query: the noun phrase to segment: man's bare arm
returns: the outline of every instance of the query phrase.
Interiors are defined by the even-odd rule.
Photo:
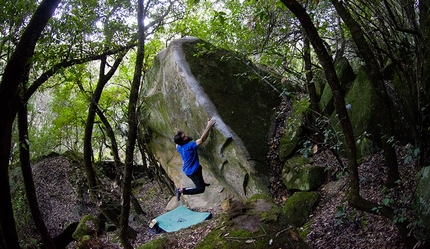
[[[196,140],[197,145],[199,145],[206,141],[207,138],[209,134],[210,129],[211,129],[216,122],[214,118],[211,118],[208,122],[208,123],[200,138]]]

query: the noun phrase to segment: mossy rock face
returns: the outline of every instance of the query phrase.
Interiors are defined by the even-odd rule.
[[[301,137],[302,129],[303,125],[305,122],[305,115],[308,110],[309,112],[309,101],[305,98],[300,97],[299,95],[295,97],[292,106],[292,111],[290,116],[285,124],[285,131],[280,141],[279,148],[279,157],[282,161],[292,153],[293,153],[298,144]]]
[[[285,218],[280,208],[273,203],[268,196],[256,194],[252,197],[244,204],[235,204],[233,201],[231,209],[235,209],[234,215],[226,215],[223,219],[222,226],[219,226],[210,232],[196,247],[196,249],[210,249],[215,248],[222,249],[241,248],[245,249],[250,248],[308,248],[308,245],[299,237],[297,232],[293,229],[286,229],[288,225]],[[237,209],[235,205],[239,206]]]
[[[365,131],[374,136],[380,136],[380,134],[373,134],[377,132],[372,131],[373,124],[377,122],[378,102],[377,98],[376,91],[373,86],[373,83],[364,69],[361,69],[359,73],[350,90],[345,97],[345,103],[349,106],[348,111],[349,116],[353,127],[354,133],[357,137],[363,134]]]
[[[426,166],[417,174],[418,185],[415,194],[415,200],[414,211],[416,215],[421,222],[422,229],[423,233],[419,235],[426,241],[430,241],[430,166]]]
[[[348,115],[353,128],[353,132],[357,139],[357,156],[360,158],[374,152],[372,148],[376,146],[381,146],[380,138],[381,138],[378,128],[378,124],[380,124],[380,120],[378,106],[378,98],[377,93],[369,76],[366,72],[365,68],[361,68],[352,85],[345,97],[345,103],[347,107]],[[332,123],[335,124],[333,128],[335,133],[342,130],[338,117],[334,112],[331,117]],[[344,148],[344,139],[343,134],[340,135],[342,141],[331,141],[335,143],[343,142],[342,148]]]
[[[172,243],[174,243],[174,240],[168,237],[163,235],[164,236],[161,236],[156,239],[154,239],[147,243],[143,245],[138,246],[137,248],[140,249],[167,249],[171,248]]]
[[[319,198],[318,194],[315,192],[297,192],[290,196],[287,200],[284,206],[283,211],[285,214],[289,223],[295,227],[299,227],[305,223],[310,214],[312,214],[312,210]]]
[[[92,235],[96,233],[100,228],[102,224],[102,222],[96,217],[92,215],[85,215],[81,220],[72,236],[76,241],[80,241],[85,235]]]
[[[335,62],[335,69],[339,79],[342,89],[347,93],[351,84],[355,79],[355,75],[353,70],[347,59],[344,56]],[[320,110],[327,114],[332,114],[335,110],[333,99],[332,89],[327,85],[322,92],[321,97],[319,104],[320,106]]]
[[[348,92],[350,85],[350,83],[354,81],[356,76],[354,72],[352,67],[346,57],[340,57],[335,63],[335,69],[342,87],[345,92]]]
[[[312,160],[301,156],[295,156],[286,161],[283,167],[282,178],[283,182],[288,189],[306,191],[314,190],[320,186],[324,182],[326,178],[326,172],[324,167],[316,166],[312,165]]]
[[[269,177],[265,162],[268,149],[267,142],[274,126],[275,111],[281,100],[277,87],[281,88],[281,77],[262,71],[245,58],[229,51],[217,48],[206,42],[192,37],[172,41],[167,48],[158,54],[145,77],[146,88],[139,92],[143,105],[139,112],[140,119],[146,119],[145,128],[150,130],[149,146],[176,187],[190,187],[194,184],[181,170],[183,163],[173,141],[173,137],[178,130],[182,130],[193,138],[199,137],[205,128],[209,117],[216,118],[216,123],[210,133],[207,141],[199,149],[199,157],[203,170],[203,178],[212,186],[199,195],[186,195],[181,199],[189,208],[208,208],[216,206],[230,197],[244,201],[256,193],[268,193]]]
[[[274,222],[278,219],[280,212],[281,214],[281,209],[274,203],[272,198],[270,198],[270,196],[260,194],[256,194],[249,199],[247,203],[247,208],[251,214],[258,216],[260,221],[265,222]]]
[[[306,241],[307,239],[307,235],[310,233],[311,229],[312,221],[309,221],[307,222],[303,225],[302,226],[297,228],[298,233],[300,237],[301,238]]]

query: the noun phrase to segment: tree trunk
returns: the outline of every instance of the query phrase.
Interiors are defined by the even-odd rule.
[[[332,0],[332,2],[335,7],[337,12],[341,17],[351,32],[351,35],[360,53],[360,56],[364,59],[367,69],[377,93],[378,99],[378,123],[374,124],[375,128],[381,134],[372,134],[373,136],[378,137],[380,136],[384,153],[385,164],[388,169],[388,173],[386,185],[389,187],[394,187],[396,181],[401,177],[399,177],[397,157],[394,146],[389,143],[389,139],[393,136],[393,122],[390,104],[390,99],[387,93],[381,68],[373,52],[369,46],[367,41],[365,38],[364,33],[360,26],[352,17],[343,5],[342,3],[337,0]]]
[[[322,66],[329,85],[332,90],[335,108],[339,118],[346,141],[348,161],[348,167],[350,175],[349,188],[349,198],[359,198],[359,183],[358,170],[355,140],[350,120],[346,108],[344,98],[344,93],[342,89],[338,78],[336,74],[333,62],[325,47],[323,42],[305,9],[295,0],[281,0],[288,9],[297,17],[306,33],[313,47]]]
[[[101,59],[100,66],[99,79],[95,90],[91,97],[87,120],[86,121],[84,141],[84,160],[85,168],[87,179],[88,184],[93,201],[97,202],[102,196],[98,195],[99,191],[98,182],[97,184],[96,174],[93,168],[93,161],[92,138],[95,117],[98,110],[98,103],[104,88],[108,81],[113,76],[121,62],[125,54],[125,51],[123,54],[119,55],[114,64],[107,74],[105,74],[106,60],[106,56]],[[104,209],[104,204],[100,208],[104,215],[112,222],[116,225],[119,225],[117,217],[111,215],[111,212],[107,212]],[[83,86],[79,84],[83,91]]]
[[[348,167],[350,174],[348,201],[353,207],[369,212],[379,214],[387,218],[392,220],[394,216],[394,212],[391,208],[368,201],[361,197],[359,191],[359,182],[358,167],[356,155],[356,146],[351,124],[347,112],[344,100],[344,96],[338,79],[335,72],[332,60],[325,48],[321,38],[319,36],[317,31],[305,9],[300,4],[294,0],[281,0],[296,16],[307,33],[310,41],[313,46],[323,68],[333,93],[334,102],[336,111],[339,117],[346,140],[347,145]],[[405,243],[414,243],[414,237],[404,237],[406,234],[407,228],[403,222],[399,224],[396,224],[399,229]],[[379,213],[375,210],[380,210],[380,213]]]
[[[34,184],[33,176],[30,161],[30,146],[28,134],[28,115],[27,104],[23,102],[20,102],[18,113],[19,146],[21,170],[22,172],[25,188],[27,200],[28,200],[31,213],[36,227],[41,237],[44,244],[47,249],[54,249],[56,248],[52,239],[45,224],[41,213],[39,207],[36,191]],[[25,89],[25,83],[22,84],[23,89]],[[27,79],[24,81],[27,82]]]
[[[306,82],[309,95],[311,104],[312,118],[312,122],[314,122],[317,118],[320,112],[319,108],[319,104],[318,96],[313,78],[312,67],[310,49],[311,51],[309,39],[307,38],[306,34],[302,34],[304,35],[304,40],[303,57],[305,66],[306,76]]]
[[[418,41],[418,75],[421,76],[419,87],[419,95],[420,99],[418,108],[421,115],[421,121],[419,125],[420,129],[418,131],[420,135],[419,138],[420,139],[419,144],[421,157],[420,164],[424,166],[428,165],[430,162],[430,130],[427,128],[430,127],[430,73],[430,21],[429,17],[430,13],[430,5],[429,1],[421,0],[419,3],[419,23],[422,36]]]
[[[16,229],[11,200],[8,169],[11,150],[10,146],[11,142],[12,124],[17,113],[19,105],[18,87],[25,76],[26,68],[29,68],[30,59],[33,54],[36,43],[40,36],[48,21],[52,16],[60,1],[61,0],[44,0],[39,6],[28,24],[3,72],[0,88],[0,115],[3,119],[0,123],[0,213],[0,227],[2,227],[2,239],[6,248],[19,248],[18,238]]]
[[[145,37],[144,14],[143,0],[138,0],[138,12],[137,16],[138,28],[138,47],[137,51],[134,75],[130,92],[128,110],[128,121],[129,129],[126,147],[126,155],[122,193],[122,204],[120,220],[120,240],[125,249],[132,249],[128,234],[129,226],[128,222],[130,211],[131,186],[134,158],[134,153],[137,136],[137,118],[136,114],[139,89],[142,75],[145,47]]]
[[[115,135],[113,131],[113,129],[109,122],[103,113],[100,109],[101,108],[97,108],[97,114],[102,122],[108,137],[111,143],[111,150],[114,158],[114,162],[116,170],[116,179],[117,183],[119,181],[119,177],[121,173],[121,169],[122,165],[120,157],[117,143]]]

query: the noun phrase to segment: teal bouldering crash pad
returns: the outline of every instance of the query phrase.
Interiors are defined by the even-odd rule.
[[[155,218],[158,228],[166,232],[174,232],[179,230],[202,222],[207,219],[211,217],[211,212],[200,212],[192,211],[187,208],[183,206],[179,206],[173,210],[166,213]]]

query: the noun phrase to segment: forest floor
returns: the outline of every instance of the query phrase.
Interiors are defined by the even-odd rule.
[[[327,167],[328,171],[328,178],[325,184],[317,190],[321,197],[319,202],[305,227],[308,229],[307,242],[311,248],[319,249],[332,248],[370,248],[401,249],[405,247],[402,243],[397,229],[393,222],[377,215],[371,214],[353,208],[346,202],[346,193],[348,185],[348,176],[345,162],[340,162],[327,150],[322,150],[313,154],[312,159],[315,165]],[[363,158],[359,165],[361,195],[368,200],[379,203],[387,203],[401,212],[396,218],[414,220],[411,209],[416,182],[415,178],[417,170],[412,160],[404,160],[411,155],[410,147],[397,147],[398,162],[401,179],[395,188],[387,189],[384,185],[386,178],[386,170],[382,153],[377,153]],[[285,187],[281,180],[282,166],[277,154],[279,140],[283,132],[283,123],[289,114],[287,110],[279,119],[274,135],[269,144],[270,151],[267,156],[267,162],[272,169],[270,190],[275,201],[279,206],[283,206],[285,202],[292,193]],[[217,217],[223,210],[210,210],[213,214],[213,218],[204,222],[200,225],[178,231],[173,236],[167,248],[178,249],[191,249],[214,228],[217,226]],[[140,238],[136,242],[142,244],[158,236],[150,233],[146,227],[142,229]],[[154,207],[157,212],[162,211],[167,203],[156,199],[146,199],[152,203],[142,205]],[[166,201],[172,196],[167,193]],[[158,213],[153,213],[154,218]],[[160,196],[161,193],[155,195]]]
[[[321,197],[319,204],[315,208],[313,214],[309,217],[307,242],[311,248],[319,249],[332,248],[374,248],[397,249],[405,248],[402,243],[396,227],[393,222],[379,216],[367,213],[350,207],[346,201],[347,180],[346,169],[342,169],[340,165],[329,152],[323,151],[313,157],[314,163],[322,165],[339,165],[330,168],[331,180],[338,177],[341,179],[334,181],[329,181],[322,187],[318,191]],[[394,203],[399,210],[408,210],[401,215],[413,220],[410,210],[413,192],[415,188],[415,178],[416,170],[413,164],[404,164],[402,158],[399,163],[402,180],[395,189],[384,189],[385,171],[383,166],[383,158],[380,153],[364,158],[360,165],[360,174],[362,195],[369,200],[381,203],[387,200]],[[171,240],[166,248],[179,249],[191,249],[214,228],[217,226],[217,217],[223,210],[209,210],[213,213],[213,218],[204,222],[200,225],[178,231],[171,236]],[[148,211],[148,219],[162,214],[168,201],[172,196],[167,193],[153,193],[158,198],[146,198],[142,206],[151,207],[152,211]],[[291,193],[285,188],[278,187],[283,184],[273,177],[272,191],[276,201],[281,207]],[[160,236],[160,234],[153,234],[148,227],[140,227],[138,238],[135,242],[137,246]],[[399,157],[406,156],[404,150],[398,150]],[[156,191],[153,186],[148,185],[149,192]],[[165,199],[160,201],[159,197],[164,195]]]
[[[325,184],[317,190],[321,197],[319,202],[305,227],[308,229],[307,242],[311,248],[371,248],[400,249],[405,248],[401,241],[396,227],[393,222],[376,215],[370,214],[350,207],[346,201],[347,181],[347,169],[327,150],[321,150],[311,157],[315,164],[327,167],[329,176]],[[379,153],[363,158],[359,167],[361,195],[371,201],[388,204],[403,212],[398,214],[398,218],[406,218],[410,220],[414,218],[410,212],[416,185],[415,178],[417,171],[413,162],[405,159],[410,155],[408,146],[397,149],[399,168],[402,179],[395,188],[388,189],[383,186],[386,178],[383,156]],[[154,181],[145,181],[135,194],[146,215],[130,215],[130,226],[137,232],[137,236],[133,243],[135,247],[146,243],[163,235],[154,233],[148,226],[149,222],[154,218],[166,212],[165,207],[174,195]],[[169,234],[171,238],[165,248],[174,249],[192,249],[213,229],[217,226],[217,222],[224,211],[219,208],[215,210],[194,210],[198,211],[208,211],[212,212],[212,218],[198,225]],[[272,173],[270,189],[274,200],[279,206],[283,206],[285,202],[292,193],[286,189],[281,180],[282,165],[277,156],[277,145],[282,134],[282,122],[279,122],[274,137],[269,143],[270,151],[267,157],[267,162],[272,169]],[[121,248],[115,233],[107,233],[98,237],[93,242],[92,248]],[[52,224],[61,224],[62,219],[71,220],[67,217],[60,217],[63,212],[59,210]],[[46,171],[51,166],[54,173],[59,172],[57,163],[51,162],[43,167]],[[51,177],[44,182],[56,182],[53,174],[43,173]],[[59,174],[59,183],[64,178],[64,174]],[[71,243],[68,248],[76,248],[76,243]],[[52,188],[58,188],[57,184],[52,184]],[[49,210],[57,210],[52,205]],[[61,191],[65,191],[64,184]]]

